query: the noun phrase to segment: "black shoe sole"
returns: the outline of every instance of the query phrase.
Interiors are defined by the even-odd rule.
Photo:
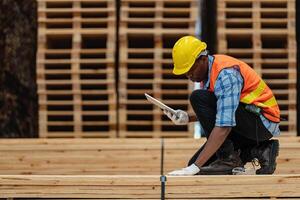
[[[228,170],[226,171],[201,171],[196,175],[232,175],[232,170]]]

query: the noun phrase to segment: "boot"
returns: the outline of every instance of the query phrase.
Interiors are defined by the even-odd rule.
[[[256,169],[256,174],[273,174],[276,169],[276,157],[278,156],[279,152],[279,141],[277,140],[269,140],[265,142],[260,144],[259,146],[255,147],[251,150],[251,155],[253,158],[257,158],[260,164],[261,168],[257,170]]]
[[[252,145],[251,147],[243,148],[241,150],[240,157],[242,161],[243,165],[245,165],[249,162],[252,162],[254,158],[253,156],[252,158],[251,151],[253,149]]]
[[[200,172],[197,174],[204,175],[225,175],[232,174],[232,169],[236,167],[242,167],[244,166],[239,156],[239,152],[234,151],[233,143],[229,140],[225,140],[225,141],[218,151],[216,152],[217,158],[218,159],[210,164],[211,165],[205,166],[200,168]]]

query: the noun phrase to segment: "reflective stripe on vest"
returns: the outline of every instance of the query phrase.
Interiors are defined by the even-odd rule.
[[[240,102],[247,104],[253,104],[261,108],[264,116],[270,120],[274,122],[280,122],[280,111],[278,105],[274,96],[270,88],[266,84],[256,73],[252,68],[245,63],[229,56],[223,55],[214,55],[214,60],[213,65],[211,70],[210,85],[209,91],[214,91],[215,82],[221,70],[225,68],[234,67],[239,67],[242,76],[244,80],[244,86],[241,93],[241,97]]]

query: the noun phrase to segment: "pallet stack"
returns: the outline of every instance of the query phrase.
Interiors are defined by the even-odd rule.
[[[115,34],[116,20],[115,0],[38,0],[38,24],[39,22],[38,37],[37,75],[39,102],[39,127],[40,137],[114,137],[116,134],[116,104],[114,60],[116,38]]]
[[[178,0],[174,1],[164,0],[121,0],[120,19],[120,61],[119,72],[120,76],[119,85],[119,111],[120,137],[189,137],[193,135],[193,125],[187,126],[174,126],[170,120],[166,117],[160,109],[150,104],[145,98],[144,94],[145,92],[159,99],[175,109],[190,110],[188,99],[192,86],[185,77],[172,75],[173,68],[171,51],[173,46],[178,39],[185,35],[195,35],[196,32],[195,27],[198,16],[198,0]]]
[[[287,121],[281,121],[280,128],[283,135],[296,135],[296,82],[297,78],[296,71],[296,50],[295,27],[295,0],[257,0],[253,1],[247,0],[242,1],[236,0],[222,0],[218,2],[217,16],[218,36],[218,53],[230,55],[243,60],[255,69],[258,74],[262,77],[273,91],[279,104],[281,111],[281,117],[287,119]]]

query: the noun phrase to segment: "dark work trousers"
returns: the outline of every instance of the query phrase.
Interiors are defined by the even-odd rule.
[[[230,140],[233,144],[235,150],[241,150],[241,158],[244,162],[248,161],[249,154],[249,150],[257,145],[261,143],[270,139],[272,135],[265,127],[262,122],[259,116],[246,110],[245,108],[245,104],[240,103],[237,109],[235,114],[236,120],[236,126],[232,128],[230,133],[224,142],[224,144]],[[203,128],[205,133],[205,136],[207,139],[215,126],[217,102],[215,94],[206,90],[196,90],[192,92],[190,98],[190,102],[197,117],[200,123]],[[195,162],[198,156],[203,149],[205,145],[205,143],[194,155],[189,161],[188,166]],[[213,155],[204,165],[204,166],[208,165],[216,159],[216,155]]]

